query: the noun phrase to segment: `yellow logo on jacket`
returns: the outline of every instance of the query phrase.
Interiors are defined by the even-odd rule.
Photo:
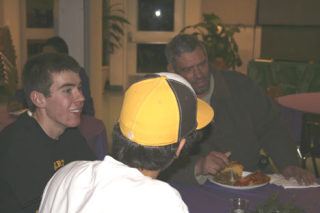
[[[63,167],[65,162],[63,161],[65,160],[58,160],[53,163],[54,169],[56,172],[59,168]]]

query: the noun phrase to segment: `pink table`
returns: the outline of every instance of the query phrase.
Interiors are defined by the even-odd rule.
[[[279,97],[277,99],[278,103],[286,107],[309,113],[313,113],[320,114],[320,92],[317,92],[313,93],[303,93],[293,94],[285,96]]]

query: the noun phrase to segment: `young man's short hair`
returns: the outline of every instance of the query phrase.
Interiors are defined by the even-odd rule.
[[[23,86],[27,101],[29,109],[34,112],[35,107],[30,98],[30,93],[33,91],[37,91],[43,94],[48,97],[50,94],[50,88],[52,84],[52,73],[59,73],[67,71],[70,72],[79,73],[80,69],[81,69],[79,65],[76,60],[69,56],[65,54],[53,53],[44,53],[35,56],[29,59],[25,65],[23,71],[22,79],[23,81]]]
[[[55,49],[56,52],[61,53],[68,54],[69,52],[67,42],[66,44],[65,40],[58,36],[55,36],[50,38],[43,44],[43,48],[47,46],[49,46]]]
[[[112,156],[119,161],[131,167],[136,168],[142,168],[150,170],[159,170],[161,171],[167,168],[171,163],[174,158],[176,158],[176,153],[179,143],[176,143],[164,146],[143,146],[139,144],[135,143],[131,141],[122,134],[118,122],[114,127],[112,137],[113,144],[112,149]],[[183,154],[187,153],[197,140],[197,131],[195,131],[186,136],[186,145],[183,150]]]

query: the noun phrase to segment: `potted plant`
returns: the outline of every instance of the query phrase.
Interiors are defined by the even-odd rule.
[[[12,96],[15,92],[17,85],[17,80],[16,57],[15,52],[11,37],[10,31],[8,27],[6,26],[5,26],[0,28],[0,95],[3,96],[8,97]]]
[[[281,202],[278,198],[278,194],[271,194],[271,196],[267,198],[268,199],[264,202],[258,205],[253,213],[271,213],[275,212],[284,213],[303,213],[306,212],[302,209],[294,205],[294,200],[290,201],[291,202],[285,203]]]
[[[122,15],[124,15],[124,11],[120,8],[121,4],[115,4],[111,5],[109,0],[104,0],[103,3],[103,65],[108,65],[109,63],[109,55],[113,53],[117,48],[121,47],[121,39],[124,35],[124,25],[126,24],[130,24],[128,20]]]
[[[238,26],[227,26],[223,24],[221,20],[218,16],[213,13],[209,14],[203,14],[203,21],[194,25],[187,26],[181,30],[181,33],[187,33],[191,31],[192,34],[196,35],[199,39],[203,41],[207,50],[208,56],[210,63],[214,65],[215,68],[220,70],[233,68],[234,69],[242,64],[242,62],[238,50],[238,46],[234,38],[234,34],[241,31]]]

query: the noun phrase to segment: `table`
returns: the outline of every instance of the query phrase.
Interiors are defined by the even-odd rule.
[[[284,189],[281,187],[271,184],[258,188],[246,190],[235,190],[222,187],[209,182],[208,182],[202,186],[198,185],[187,185],[179,183],[173,183],[172,185],[178,190],[189,209],[190,213],[211,213],[215,212],[220,213],[226,213],[230,211],[230,205],[229,198],[240,197],[245,198],[249,200],[249,210],[251,211],[255,209],[258,204],[262,203],[270,196],[275,193],[277,193],[281,202],[287,202],[292,201],[299,207],[304,209],[306,213],[319,213],[320,207],[319,196],[320,198],[320,188],[294,189]]]
[[[316,92],[312,93],[301,93],[278,97],[277,100],[278,103],[286,107],[295,109],[301,111],[305,112],[310,113],[320,114],[320,92]]]
[[[279,97],[276,100],[280,105],[289,108],[303,112],[307,115],[300,123],[302,128],[299,129],[300,134],[299,152],[299,154],[302,158],[302,165],[305,169],[306,165],[306,157],[311,157],[315,175],[319,178],[319,175],[316,161],[316,157],[319,157],[320,149],[319,151],[320,145],[319,125],[320,119],[320,92],[313,93],[303,93],[293,94],[285,96]],[[292,118],[299,118],[299,114],[292,114]]]

